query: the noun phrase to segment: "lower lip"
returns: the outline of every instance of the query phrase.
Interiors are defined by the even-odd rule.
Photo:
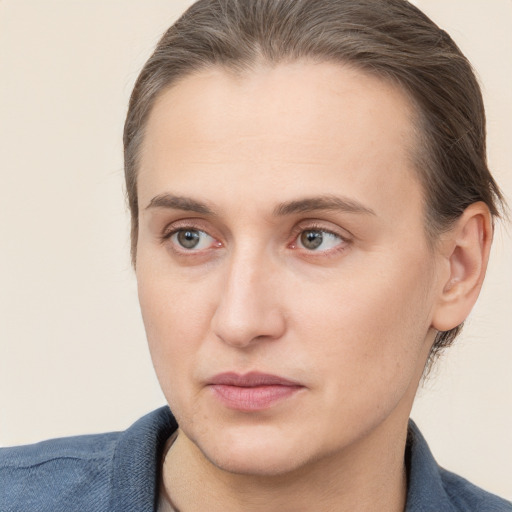
[[[229,385],[222,385],[218,384],[210,386],[214,394],[223,404],[229,408],[245,412],[259,411],[267,409],[289,398],[302,389],[302,386],[268,385],[249,387],[244,387]]]

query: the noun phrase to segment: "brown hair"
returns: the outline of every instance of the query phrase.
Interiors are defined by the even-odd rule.
[[[485,115],[480,89],[470,64],[450,37],[417,8],[405,0],[198,0],[165,33],[139,75],[131,96],[124,132],[125,177],[132,222],[132,259],[135,265],[138,225],[137,172],[138,158],[147,120],[157,97],[178,80],[202,68],[217,65],[240,71],[249,70],[257,62],[263,60],[271,64],[302,59],[348,63],[368,72],[392,81],[406,91],[418,111],[419,146],[416,150],[416,167],[425,195],[425,227],[430,242],[443,231],[448,229],[470,204],[481,200],[487,204],[493,216],[499,216],[500,208],[504,207],[504,199],[486,164]],[[460,330],[459,326],[452,330],[438,333],[431,354],[431,359],[443,348],[451,343]]]

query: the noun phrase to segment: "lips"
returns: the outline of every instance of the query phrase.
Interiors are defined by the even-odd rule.
[[[244,412],[261,411],[269,408],[289,399],[299,391],[305,387],[296,382],[279,376],[256,372],[241,375],[233,372],[229,372],[216,375],[209,382],[209,386],[212,391],[214,396],[226,407]]]

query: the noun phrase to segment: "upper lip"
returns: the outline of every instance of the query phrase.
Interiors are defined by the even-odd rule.
[[[244,374],[239,374],[235,372],[224,372],[216,375],[210,379],[208,383],[211,385],[225,385],[241,387],[251,387],[277,385],[286,386],[302,386],[298,382],[287,379],[276,375],[258,372],[251,372]]]

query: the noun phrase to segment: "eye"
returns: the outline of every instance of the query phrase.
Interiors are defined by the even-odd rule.
[[[169,238],[172,243],[176,245],[181,249],[184,249],[189,251],[194,250],[198,251],[199,250],[206,249],[215,245],[216,244],[216,240],[205,232],[194,228],[177,229]]]
[[[343,244],[344,239],[340,236],[328,231],[320,229],[307,229],[300,232],[296,240],[296,245],[309,251],[324,252],[338,247]]]

